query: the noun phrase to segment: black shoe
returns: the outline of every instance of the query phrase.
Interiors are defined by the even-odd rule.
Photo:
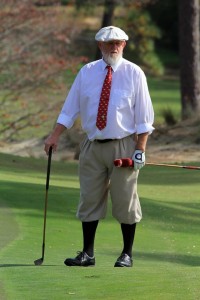
[[[94,266],[95,264],[95,257],[89,257],[86,252],[82,251],[83,252],[77,252],[78,255],[74,258],[67,258],[64,262],[65,265],[70,266],[86,266],[84,267],[90,266]]]
[[[133,263],[132,258],[126,254],[124,253],[122,253],[118,258],[114,266],[115,267],[132,267]]]

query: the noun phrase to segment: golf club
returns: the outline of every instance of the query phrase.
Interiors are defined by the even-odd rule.
[[[45,242],[46,224],[46,219],[47,209],[48,193],[49,185],[50,175],[51,163],[52,151],[52,147],[49,148],[48,161],[47,169],[46,184],[46,192],[45,197],[44,214],[44,219],[43,232],[43,236],[42,253],[42,257],[34,261],[34,264],[38,266],[43,264],[44,258],[45,246]]]
[[[200,170],[200,167],[196,166],[191,166],[179,165],[171,164],[155,163],[146,163],[145,165],[159,166],[162,167],[168,167],[181,168],[193,170]],[[132,159],[128,158],[121,158],[123,159],[118,159],[114,160],[114,165],[117,167],[133,167],[134,165],[134,161]]]

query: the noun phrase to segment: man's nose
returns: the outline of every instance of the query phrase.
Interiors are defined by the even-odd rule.
[[[118,48],[118,44],[116,43],[112,43],[111,46],[112,50],[116,50]]]

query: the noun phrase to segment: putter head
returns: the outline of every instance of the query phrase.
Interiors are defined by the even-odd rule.
[[[34,263],[36,266],[42,265],[44,259],[42,258],[35,260]]]

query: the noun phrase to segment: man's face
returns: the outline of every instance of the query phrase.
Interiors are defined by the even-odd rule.
[[[112,41],[106,42],[98,42],[98,45],[102,53],[104,59],[106,63],[112,65],[116,63],[122,56],[124,47],[126,46],[126,42],[125,41],[113,40]]]

